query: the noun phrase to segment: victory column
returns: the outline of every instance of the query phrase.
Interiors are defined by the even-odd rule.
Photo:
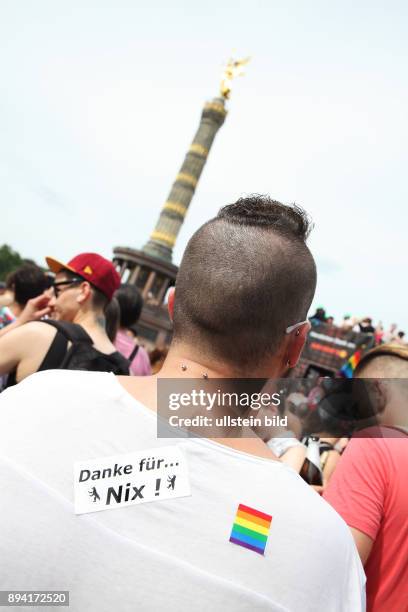
[[[138,331],[145,344],[163,346],[169,343],[171,336],[171,325],[163,302],[167,291],[175,282],[177,267],[172,262],[172,250],[190,204],[216,134],[224,121],[227,113],[225,102],[230,96],[232,79],[243,74],[243,66],[248,63],[249,58],[242,60],[235,60],[230,59],[223,72],[219,96],[205,104],[198,129],[162,210],[156,225],[146,245],[140,250],[121,247],[115,247],[113,260],[124,282],[135,284],[141,290],[145,303],[138,327]]]

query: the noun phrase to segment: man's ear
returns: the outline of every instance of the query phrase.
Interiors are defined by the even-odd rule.
[[[92,292],[90,284],[86,281],[84,281],[80,286],[80,292],[77,296],[76,301],[80,304],[82,304],[89,300],[92,296]]]
[[[289,335],[286,352],[287,365],[292,368],[296,366],[298,362],[307,338],[310,329],[310,325],[308,322],[290,333]]]
[[[173,287],[169,290],[167,299],[168,301],[168,310],[171,321],[173,322],[174,305],[175,295],[175,288]]]
[[[388,397],[390,394],[390,390],[389,385],[390,381],[381,379],[375,379],[371,381],[372,383],[372,389],[374,397],[372,398],[372,402],[375,402],[375,414],[383,412],[386,406]]]

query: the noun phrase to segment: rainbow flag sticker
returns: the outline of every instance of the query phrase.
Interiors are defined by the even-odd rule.
[[[263,555],[265,550],[271,524],[272,516],[239,503],[238,508],[232,529],[229,541]]]
[[[342,367],[340,370],[340,375],[345,378],[353,378],[353,373],[360,361],[362,356],[362,350],[357,350],[348,360]]]

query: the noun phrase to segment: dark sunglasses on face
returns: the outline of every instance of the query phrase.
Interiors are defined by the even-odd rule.
[[[54,282],[52,286],[56,299],[64,289],[59,288],[61,287],[66,287],[66,290],[67,289],[83,282],[83,279],[77,278],[76,280],[75,278],[70,280],[64,281]]]

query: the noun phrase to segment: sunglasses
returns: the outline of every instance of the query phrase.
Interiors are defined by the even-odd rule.
[[[60,293],[64,291],[65,290],[60,288],[60,287],[64,287],[67,289],[83,282],[83,279],[77,278],[76,280],[75,278],[70,280],[64,281],[54,282],[52,286],[56,299],[60,294]]]

